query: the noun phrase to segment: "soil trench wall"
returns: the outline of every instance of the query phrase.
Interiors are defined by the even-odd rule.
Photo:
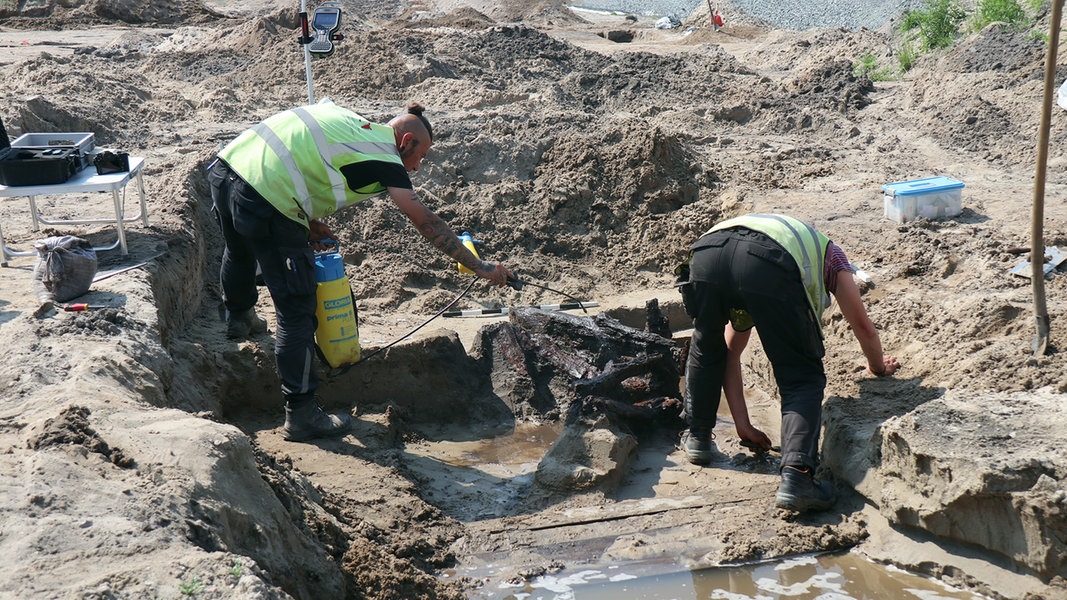
[[[826,438],[823,448],[827,467],[842,481],[854,486],[891,523],[905,529],[919,529],[950,544],[978,547],[994,555],[992,560],[1035,575],[1045,582],[1067,577],[1067,548],[1063,516],[1067,507],[1067,494],[1061,485],[1067,470],[1067,446],[1057,424],[1064,415],[1067,397],[1048,389],[1025,395],[996,394],[986,395],[951,391],[935,398],[904,405],[879,396],[880,411],[860,409],[855,398],[829,398],[825,412]],[[1034,412],[1047,416],[1036,423],[1023,415]]]

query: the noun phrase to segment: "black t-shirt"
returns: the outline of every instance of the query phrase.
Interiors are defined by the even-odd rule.
[[[340,171],[345,178],[349,188],[356,192],[376,192],[378,186],[413,189],[413,185],[407,172],[403,165],[390,162],[372,160],[354,163],[343,166]]]

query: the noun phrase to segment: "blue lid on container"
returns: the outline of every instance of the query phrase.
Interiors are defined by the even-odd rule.
[[[315,269],[316,281],[320,282],[329,281],[341,278],[345,276],[344,266],[342,257],[339,253],[333,252],[315,254]]]
[[[896,195],[901,196],[922,194],[963,188],[965,184],[961,181],[942,176],[937,176],[916,180],[889,183],[882,186],[882,191]]]

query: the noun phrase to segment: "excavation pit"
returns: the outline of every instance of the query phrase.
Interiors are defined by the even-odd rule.
[[[329,382],[320,390],[330,410],[357,410],[358,428],[346,439],[293,445],[278,435],[282,414],[268,335],[240,344],[225,340],[217,316],[219,243],[203,171],[223,144],[271,113],[302,103],[304,72],[293,42],[299,26],[291,3],[224,2],[225,17],[191,3],[108,2],[120,15],[52,2],[6,21],[3,115],[8,131],[95,131],[100,144],[142,155],[151,226],[129,228],[130,256],[104,252],[101,270],[148,264],[97,284],[87,302],[115,304],[106,311],[34,316],[30,260],[15,257],[0,273],[0,504],[6,591],[21,597],[124,597],[465,598],[502,592],[518,596],[539,577],[578,578],[583,570],[651,576],[630,566],[663,564],[686,571],[845,548],[1009,599],[1064,596],[1065,352],[1032,355],[1028,287],[1004,275],[1031,234],[1016,199],[1033,181],[1031,136],[1045,47],[1025,29],[989,26],[897,82],[856,77],[852,59],[892,47],[884,31],[765,31],[736,19],[728,32],[655,30],[651,19],[592,13],[575,20],[560,4],[495,3],[491,14],[398,14],[396,2],[369,3],[332,58],[314,66],[318,93],[382,123],[412,100],[423,103],[436,127],[434,150],[414,180],[420,198],[452,226],[484,240],[483,256],[517,268],[523,277],[598,303],[618,320],[653,297],[670,306],[672,271],[696,237],[720,220],[748,212],[780,212],[804,218],[823,231],[878,283],[863,296],[886,349],[905,364],[894,378],[873,378],[839,310],[827,310],[824,465],[844,497],[832,511],[799,519],[774,509],[775,465],[753,461],[724,420],[715,439],[723,456],[706,469],[687,464],[670,435],[640,435],[628,468],[546,494],[536,484],[535,445],[563,436],[524,428],[561,426],[567,415],[541,421],[513,395],[521,389],[471,366],[476,330],[495,321],[434,323],[456,333],[427,335],[427,352],[460,367],[441,371],[420,365],[421,337],[394,348],[360,377]],[[471,283],[386,200],[372,199],[336,214],[335,221],[369,347],[380,346],[413,329]],[[882,218],[879,185],[947,168],[982,200],[950,221],[897,224]],[[33,232],[24,201],[0,202],[5,241],[20,250],[53,233],[85,235],[98,247],[114,240],[114,230],[92,227]],[[514,307],[564,301],[564,297],[476,284],[464,308]],[[749,404],[767,403],[755,423],[776,438],[777,403],[753,393]],[[751,389],[773,390],[772,378],[757,356],[745,366]],[[1048,204],[1049,241],[1064,239],[1062,206]],[[1063,279],[1049,278],[1050,315],[1064,312]],[[618,44],[595,33],[623,28],[639,32],[631,43]],[[558,483],[577,472],[557,460],[549,471]],[[1062,169],[1051,169],[1050,191],[1062,185]]]

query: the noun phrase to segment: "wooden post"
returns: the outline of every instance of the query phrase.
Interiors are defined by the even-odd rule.
[[[1050,329],[1044,282],[1044,252],[1043,231],[1044,197],[1047,164],[1052,101],[1055,84],[1059,32],[1064,0],[1054,0],[1050,24],[1049,45],[1045,63],[1044,94],[1040,124],[1037,164],[1033,197],[1033,206],[1031,236],[1031,252],[1030,257],[1034,315],[1038,332],[1032,343],[1032,349],[1036,355],[1044,355],[1047,351]]]

